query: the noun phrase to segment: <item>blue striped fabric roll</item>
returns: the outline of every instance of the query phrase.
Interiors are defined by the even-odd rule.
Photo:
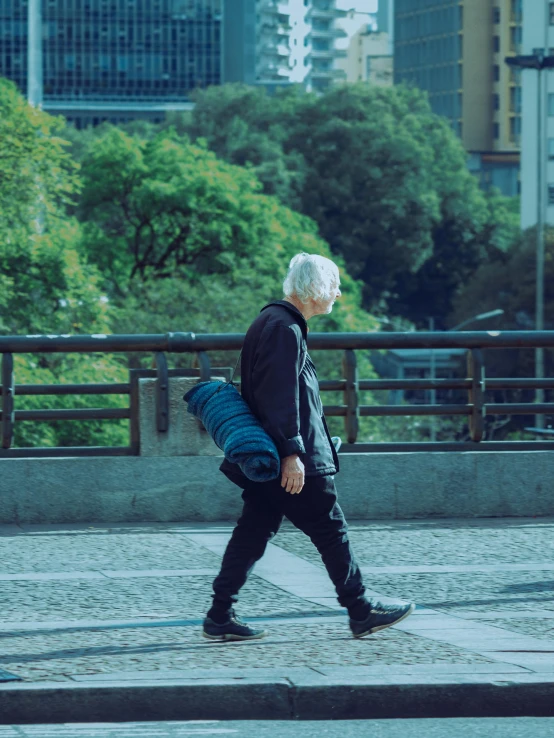
[[[209,434],[216,444],[223,452],[227,460],[238,465],[245,476],[252,481],[259,482],[269,481],[278,477],[280,470],[280,459],[276,446],[252,412],[234,385],[215,380],[197,384],[183,396],[188,405],[188,411],[201,421]]]

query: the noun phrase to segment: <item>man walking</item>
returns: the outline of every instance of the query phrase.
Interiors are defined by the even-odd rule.
[[[410,603],[385,604],[366,598],[361,573],[350,546],[345,519],[337,501],[334,476],[339,471],[339,462],[324,417],[315,367],[307,351],[307,321],[315,315],[330,313],[336,299],[340,296],[338,267],[331,261],[318,255],[299,254],[292,259],[284,284],[284,299],[266,305],[247,331],[241,357],[241,391],[243,397],[275,443],[281,459],[281,478],[268,482],[258,483],[248,480],[236,465],[224,460],[220,470],[243,489],[244,507],[225,552],[220,572],[213,584],[213,603],[204,622],[203,635],[212,640],[247,640],[263,638],[268,632],[252,627],[237,618],[233,608],[241,588],[272,537],[276,535],[284,516],[309,537],[317,548],[336,590],[339,603],[348,610],[350,626],[353,636],[359,638],[398,623],[413,612],[415,605]]]

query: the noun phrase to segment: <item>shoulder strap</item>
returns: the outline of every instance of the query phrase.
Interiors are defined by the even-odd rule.
[[[229,380],[228,384],[233,384],[233,380],[238,367],[241,360],[242,352],[242,348],[240,352],[235,366],[231,374],[230,380]]]

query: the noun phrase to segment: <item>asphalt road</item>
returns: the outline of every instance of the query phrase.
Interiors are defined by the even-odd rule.
[[[320,721],[232,721],[228,722],[208,721],[137,723],[12,726],[0,726],[0,738],[183,738],[190,736],[225,736],[242,738],[361,738],[367,736],[373,738],[479,738],[519,738],[530,736],[534,738],[552,738],[554,734],[554,718],[518,718],[490,719],[435,719]]]

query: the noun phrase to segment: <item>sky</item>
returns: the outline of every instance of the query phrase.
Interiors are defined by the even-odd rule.
[[[377,8],[377,0],[337,0],[337,7],[341,9],[349,9],[354,8],[356,11],[370,13],[374,13]]]
[[[337,8],[345,10],[353,10],[357,11],[352,19],[340,19],[340,26],[347,32],[348,36],[346,39],[342,39],[337,42],[337,48],[345,48],[348,46],[349,38],[363,25],[369,21],[369,17],[363,14],[375,13],[377,9],[377,0],[337,0]]]

